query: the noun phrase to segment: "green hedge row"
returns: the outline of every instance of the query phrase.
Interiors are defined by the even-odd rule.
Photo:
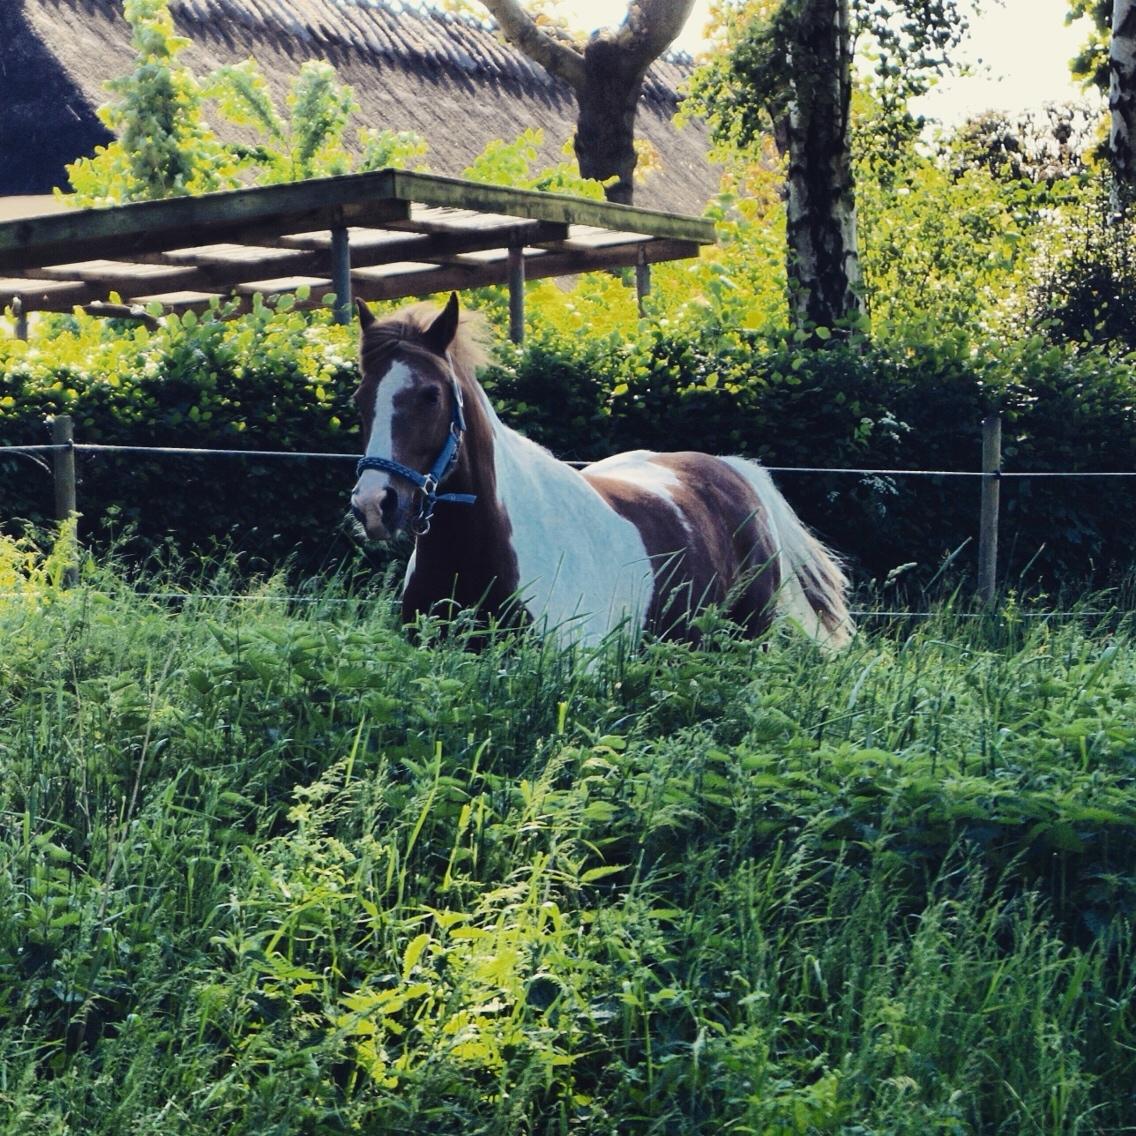
[[[994,408],[1004,413],[1003,466],[1007,471],[1136,472],[1136,370],[1131,359],[1113,359],[1100,351],[1055,348],[1036,342],[1010,346],[984,357],[947,344],[857,345],[810,351],[789,338],[708,332],[699,340],[673,338],[658,332],[634,344],[566,346],[561,342],[538,344],[487,376],[487,383],[522,430],[564,456],[590,458],[624,448],[691,449],[746,454],[774,467],[974,471],[981,466],[981,419]],[[928,581],[957,548],[966,545],[953,564],[973,572],[980,500],[980,482],[972,478],[780,473],[776,479],[801,516],[864,575],[879,579],[908,564],[912,581]],[[1133,480],[1065,478],[1003,481],[1001,537],[1003,580],[1061,586],[1104,585],[1126,577],[1136,553],[1136,528],[1127,522]]]
[[[58,413],[73,416],[77,442],[133,446],[350,453],[357,445],[350,396],[358,379],[350,333],[294,312],[262,308],[240,321],[191,317],[172,319],[154,333],[109,322],[100,328],[63,319],[54,338],[34,340],[27,353],[0,354],[0,435],[8,445],[49,442],[45,422]],[[250,571],[263,571],[293,557],[308,571],[343,558],[352,550],[342,523],[352,476],[350,462],[98,453],[78,456],[78,501],[83,539],[102,544],[113,540],[125,553],[143,557],[169,546],[190,557],[224,548],[241,552]],[[53,513],[51,476],[24,458],[0,456],[0,523],[10,531],[24,522],[42,523]]]
[[[792,339],[708,330],[691,339],[654,329],[633,340],[582,341],[543,332],[522,349],[505,346],[484,379],[504,418],[564,458],[589,459],[627,448],[693,449],[750,455],[773,466],[975,470],[980,460],[980,420],[992,406],[1004,409],[1006,470],[1136,471],[1133,362],[1092,350],[1057,349],[1031,342],[977,355],[950,344],[844,345],[809,351]],[[156,332],[62,320],[54,335],[30,346],[0,345],[0,436],[7,445],[45,442],[45,421],[58,412],[73,414],[80,442],[353,453],[359,444],[349,396],[356,383],[353,334],[296,312],[263,308],[241,321],[174,319]],[[252,569],[280,564],[289,555],[307,572],[351,554],[353,545],[343,520],[352,473],[349,462],[82,455],[79,494],[85,538],[101,542],[128,531],[139,554],[171,543],[191,555],[221,545],[242,551]],[[979,486],[975,479],[787,473],[777,479],[800,514],[864,576],[881,579],[906,564],[910,580],[925,581],[977,530]],[[1067,479],[1002,483],[1004,579],[1100,585],[1126,574],[1136,548],[1136,527],[1128,523],[1130,480]],[[0,456],[0,521],[7,529],[51,518],[51,478],[26,457]],[[953,562],[961,569],[973,566],[972,545]]]

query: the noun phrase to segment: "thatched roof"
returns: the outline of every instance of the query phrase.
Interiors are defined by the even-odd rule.
[[[493,138],[511,139],[530,126],[543,128],[547,163],[557,162],[574,129],[576,107],[571,91],[505,43],[487,21],[437,12],[423,12],[386,0],[172,0],[171,7],[179,33],[191,40],[183,58],[197,74],[254,56],[281,103],[292,76],[306,59],[327,59],[360,103],[359,125],[418,132],[430,145],[425,164],[436,173],[458,175]],[[0,7],[0,106],[0,194],[43,193],[64,182],[63,165],[109,139],[93,112],[108,99],[104,83],[131,67],[130,29],[121,15],[121,0],[4,0]],[[637,134],[654,145],[662,168],[638,183],[636,203],[677,212],[698,213],[716,188],[717,176],[706,160],[707,134],[697,123],[677,128],[672,121],[689,63],[680,58],[659,60],[648,75],[637,123]]]

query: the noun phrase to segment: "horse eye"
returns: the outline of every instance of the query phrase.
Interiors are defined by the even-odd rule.
[[[422,402],[427,405],[437,405],[440,400],[440,392],[438,388],[434,386],[427,386],[422,389],[421,394]]]

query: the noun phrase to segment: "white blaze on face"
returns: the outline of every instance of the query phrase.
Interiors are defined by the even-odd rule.
[[[397,397],[413,383],[414,372],[402,362],[393,365],[378,385],[365,457],[394,458],[393,448],[394,408]],[[352,502],[358,509],[364,509],[368,500],[378,501],[386,489],[392,487],[392,475],[376,470],[366,470],[360,475],[352,496]]]

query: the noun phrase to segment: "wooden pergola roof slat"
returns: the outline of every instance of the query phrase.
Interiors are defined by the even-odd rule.
[[[365,300],[392,300],[407,295],[424,295],[443,291],[503,284],[508,282],[508,258],[501,255],[490,261],[452,265],[419,265],[414,269],[408,265],[401,265],[397,274],[369,274],[367,269],[354,274],[355,294]],[[593,253],[541,250],[541,255],[525,262],[526,279],[537,279],[571,275],[592,270],[632,267],[640,263],[640,253],[647,264],[696,256],[698,246],[682,242],[658,241],[648,245],[628,245],[609,247]]]
[[[294,291],[303,284],[312,292],[303,302],[313,307],[349,283],[363,299],[389,299],[502,282],[516,287],[519,250],[525,277],[534,278],[698,256],[699,247],[714,242],[714,227],[709,221],[563,195],[523,190],[397,170],[382,171],[154,202],[33,216],[0,223],[0,309],[19,297],[25,310],[58,310],[105,301],[114,292],[126,306],[156,302],[178,311],[236,297],[242,305],[254,294]]]

